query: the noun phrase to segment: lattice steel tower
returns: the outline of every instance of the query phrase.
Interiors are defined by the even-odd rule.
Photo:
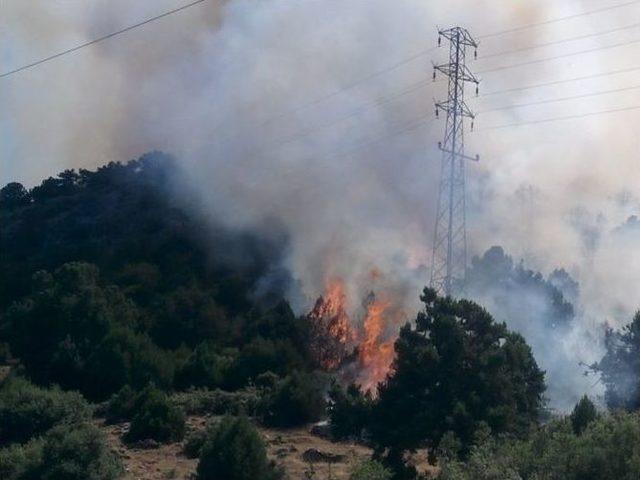
[[[447,113],[444,141],[438,144],[442,152],[440,186],[439,190],[433,249],[432,269],[430,285],[441,294],[454,295],[463,290],[466,272],[467,241],[466,236],[465,160],[479,161],[479,157],[466,156],[464,152],[464,119],[469,118],[473,122],[475,116],[464,102],[464,87],[467,82],[475,83],[477,95],[479,81],[466,66],[466,48],[474,48],[476,57],[478,44],[465,28],[455,27],[447,30],[439,30],[438,46],[444,38],[450,41],[449,62],[441,65],[434,65],[433,79],[439,71],[448,77],[448,100],[436,103],[436,118],[441,110]]]

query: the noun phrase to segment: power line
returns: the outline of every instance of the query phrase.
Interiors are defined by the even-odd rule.
[[[640,105],[635,106],[626,107],[588,113],[556,117],[538,120],[499,125],[479,129],[478,131],[483,131],[501,129],[530,125],[540,124],[568,120],[584,118],[592,116],[622,112],[636,110],[640,110]]]
[[[94,39],[60,52],[31,63],[0,74],[0,79],[42,64],[92,45],[117,36],[160,19],[187,9],[207,1],[208,0],[197,0],[190,3],[163,13],[147,19],[119,30]]]
[[[422,51],[382,69],[357,79],[352,82],[341,87],[329,93],[303,104],[269,118],[264,121],[262,125],[269,123],[274,120],[281,118],[305,109],[327,100],[354,88],[366,82],[390,72],[410,63],[420,58],[437,49],[436,47]]]
[[[520,67],[542,63],[549,61],[570,57],[578,55],[591,53],[603,50],[610,49],[633,44],[640,43],[640,39],[634,39],[634,40],[623,42],[611,45],[603,46],[585,50],[538,59],[520,63],[487,69],[478,72],[479,74],[496,72]]]
[[[565,101],[585,98],[604,95],[608,94],[640,89],[640,84],[635,86],[632,86],[595,92],[564,97],[537,101],[526,103],[493,108],[478,112],[479,114],[527,107],[532,106],[555,103]]]
[[[494,32],[477,37],[483,39],[521,31],[541,26],[547,25],[580,17],[622,8],[640,3],[640,0],[635,0],[624,3],[600,8],[566,16],[529,24],[505,30]]]
[[[569,38],[534,45],[511,50],[485,55],[481,55],[480,60],[516,53],[559,44],[601,36],[608,34],[640,27],[640,23],[636,23],[634,24],[615,28],[604,31],[581,35]]]
[[[306,130],[301,131],[275,144],[278,146],[293,142],[309,135],[319,130],[328,128],[361,114],[366,111],[395,101],[409,94],[416,92],[432,83],[429,77],[409,85],[409,86],[401,91],[387,96],[382,96],[363,106],[357,108],[338,118],[324,124],[312,127]]]
[[[552,81],[541,83],[493,91],[478,95],[481,97],[491,96],[504,93],[508,93],[543,87],[557,85],[571,82],[584,80],[619,74],[623,73],[627,73],[640,70],[640,66],[623,69],[620,69],[612,71],[588,75],[561,80]]]

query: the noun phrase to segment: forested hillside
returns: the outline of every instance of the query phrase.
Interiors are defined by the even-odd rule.
[[[66,171],[29,190],[14,182],[0,190],[0,366],[0,478],[10,480],[112,480],[131,477],[132,464],[147,472],[149,450],[178,457],[183,478],[239,480],[275,480],[303,474],[308,478],[366,480],[437,478],[443,480],[638,479],[640,379],[640,313],[626,328],[606,330],[606,354],[599,363],[579,368],[604,382],[606,407],[630,412],[609,414],[585,396],[568,416],[550,414],[545,401],[546,373],[538,364],[527,335],[535,328],[551,350],[574,321],[578,285],[561,269],[545,277],[516,264],[499,246],[474,259],[469,270],[469,291],[500,312],[497,320],[480,305],[469,300],[442,297],[427,287],[421,293],[422,306],[397,333],[388,375],[370,391],[347,381],[340,369],[355,369],[358,345],[349,344],[349,320],[320,298],[310,315],[296,316],[284,297],[293,280],[278,267],[287,251],[287,233],[274,226],[268,234],[234,230],[212,222],[193,197],[180,188],[180,173],[171,157],[155,152],[125,164],[113,163],[93,171]],[[305,443],[322,437],[323,449],[335,444],[358,455],[296,449],[301,427]],[[319,355],[338,342],[342,361],[327,366]],[[146,478],[176,478],[176,468],[153,472]],[[326,478],[313,465],[328,465]],[[317,420],[328,420],[327,424],[308,429]]]

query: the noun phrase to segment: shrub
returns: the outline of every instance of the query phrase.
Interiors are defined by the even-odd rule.
[[[112,396],[107,403],[106,408],[106,419],[108,423],[116,423],[129,420],[133,417],[137,395],[129,385],[125,385],[122,389]]]
[[[493,480],[497,479],[530,480],[540,479],[559,480],[630,480],[640,478],[640,416],[636,414],[621,413],[604,415],[596,419],[579,435],[575,434],[569,418],[557,420],[532,433],[529,438],[522,440],[507,438],[499,440],[490,438],[472,448],[468,459],[464,462],[444,462],[440,480]]]
[[[295,372],[279,383],[272,392],[266,396],[261,407],[263,420],[266,425],[281,427],[291,427],[319,420],[325,411],[325,402],[317,381],[313,376],[299,372]]]
[[[31,480],[30,476],[32,477],[41,460],[42,448],[42,440],[39,438],[23,445],[14,444],[6,448],[0,449],[0,479],[5,480]]]
[[[47,389],[35,386],[26,380],[18,378],[11,378],[5,382],[0,390],[0,442],[4,443],[19,442],[25,442],[35,436],[40,435],[59,423],[75,423],[88,419],[91,415],[91,408],[79,393],[73,392],[64,392],[57,388]]]
[[[134,415],[131,422],[130,428],[125,437],[125,441],[132,442],[147,439],[151,439],[165,443],[182,440],[185,432],[185,419],[182,410],[171,403],[165,393],[153,387],[147,387],[138,397],[133,408]]]
[[[117,456],[109,450],[103,434],[94,426],[86,424],[78,425],[61,425],[54,428],[45,435],[42,450],[40,463],[36,469],[37,473],[34,478],[45,480],[114,480],[121,477],[123,470],[122,466]]]
[[[185,389],[191,387],[218,388],[225,387],[229,371],[234,360],[233,356],[218,354],[213,346],[209,343],[201,343],[194,351],[176,374],[175,383],[176,388],[181,389]]]
[[[267,458],[265,446],[256,428],[244,417],[225,417],[218,426],[210,432],[202,450],[197,469],[197,480],[275,480],[281,478],[282,474]]]
[[[218,415],[245,415],[252,416],[257,413],[259,404],[261,399],[260,394],[254,389],[249,388],[241,391],[232,392],[228,392],[220,390],[194,390],[187,392],[182,392],[172,395],[171,399],[172,403],[180,408],[188,415],[201,415],[205,414]]]
[[[283,376],[292,371],[303,367],[305,362],[299,351],[294,346],[291,340],[287,339],[275,341],[257,337],[242,348],[232,367],[229,380],[232,387],[241,388],[257,378],[260,374],[270,371],[278,375]]]
[[[574,408],[570,416],[570,420],[575,434],[580,435],[585,430],[587,426],[597,418],[598,414],[596,407],[590,399],[585,394]]]
[[[381,463],[371,460],[370,460],[359,463],[353,470],[348,480],[390,480],[392,477],[392,472],[386,468]]]
[[[103,434],[95,426],[85,423],[79,424],[61,424],[48,431],[45,435],[24,445],[16,445],[0,450],[0,479],[5,480],[114,480],[121,477],[123,471],[122,466],[117,456],[109,450]]]
[[[329,409],[331,434],[334,438],[339,439],[353,438],[357,439],[362,438],[367,427],[370,421],[371,410],[373,405],[373,400],[371,396],[368,392],[363,394],[356,384],[352,384],[345,390],[340,387],[336,382],[329,391],[330,403]]]
[[[200,457],[201,452],[203,447],[207,439],[208,433],[207,428],[202,430],[197,430],[192,432],[187,435],[183,448],[183,452],[186,457],[191,459]]]

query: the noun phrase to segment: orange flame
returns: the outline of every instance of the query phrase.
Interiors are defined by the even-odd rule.
[[[354,333],[350,325],[350,321],[345,309],[346,299],[344,284],[341,280],[333,280],[327,283],[324,295],[318,298],[313,309],[308,316],[312,323],[313,335],[312,350],[321,366],[327,370],[333,370],[337,368],[347,354],[347,344],[354,339]]]
[[[366,312],[363,323],[363,338],[358,349],[358,358],[361,369],[359,376],[360,386],[366,391],[374,391],[378,383],[384,380],[389,371],[395,354],[393,346],[395,339],[383,339],[389,320],[388,311],[391,306],[391,301],[385,299],[379,300],[373,296],[366,306]]]
[[[394,343],[397,336],[397,328],[405,316],[392,297],[381,294],[377,296],[371,293],[363,305],[365,309],[363,320],[357,331],[352,328],[349,316],[346,312],[347,297],[344,283],[340,280],[335,279],[327,282],[324,294],[317,300],[313,309],[308,316],[312,323],[315,339],[313,350],[323,368],[327,370],[334,370],[340,367],[343,360],[347,357],[350,346],[357,345],[357,355],[351,359],[356,362],[342,373],[348,381],[356,381],[364,391],[370,391],[375,394],[376,386],[386,378],[395,356]],[[370,278],[374,281],[382,275],[378,270],[373,270]]]

